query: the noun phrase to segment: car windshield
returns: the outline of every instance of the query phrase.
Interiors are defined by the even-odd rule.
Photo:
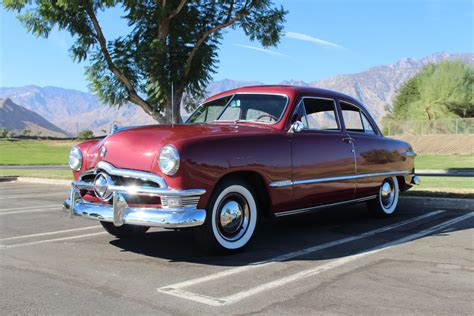
[[[190,117],[186,123],[207,123],[223,121],[236,121],[259,122],[268,124],[272,124],[279,121],[285,109],[287,102],[287,97],[280,95],[252,94],[236,94],[211,101],[200,106]]]

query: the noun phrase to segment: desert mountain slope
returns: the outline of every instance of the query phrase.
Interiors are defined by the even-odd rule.
[[[66,137],[67,133],[38,114],[14,103],[11,99],[0,99],[0,127],[12,131],[17,134],[21,133],[22,130],[29,129],[32,135],[38,135],[60,137]]]

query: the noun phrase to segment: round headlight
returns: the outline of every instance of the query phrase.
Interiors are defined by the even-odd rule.
[[[170,176],[175,175],[179,168],[180,160],[179,154],[177,150],[174,146],[170,145],[166,145],[161,149],[158,160],[158,164],[161,171],[165,174]]]
[[[81,152],[79,148],[77,147],[73,147],[70,152],[69,157],[69,164],[72,170],[77,171],[78,171],[81,169],[82,165],[83,157]]]

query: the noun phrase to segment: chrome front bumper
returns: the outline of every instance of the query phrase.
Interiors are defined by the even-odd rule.
[[[176,208],[171,209],[153,208],[129,207],[124,203],[124,199],[118,193],[115,198],[123,202],[116,203],[112,206],[108,205],[104,205],[86,202],[82,200],[78,200],[72,205],[70,197],[64,203],[64,209],[73,216],[80,216],[86,218],[109,222],[113,222],[116,226],[120,226],[124,224],[130,224],[144,226],[170,228],[181,228],[198,226],[204,223],[206,215],[206,211],[202,209]]]
[[[80,180],[71,182],[71,195],[64,203],[64,209],[72,216],[78,216],[108,222],[113,222],[115,226],[121,226],[125,224],[170,228],[182,228],[203,225],[207,212],[203,209],[196,209],[201,195],[205,193],[204,189],[175,190],[167,187],[164,181],[153,181],[153,177],[158,178],[158,176],[133,170],[117,169],[102,161],[93,173],[103,172],[104,170],[109,174],[118,175],[129,178],[147,179],[159,184],[160,188],[144,186],[123,186],[111,184],[106,188],[112,193],[111,204],[94,203],[85,200],[81,197],[80,190],[94,190],[94,183]],[[158,196],[161,200],[161,207],[137,207],[129,206],[126,200],[126,196]]]

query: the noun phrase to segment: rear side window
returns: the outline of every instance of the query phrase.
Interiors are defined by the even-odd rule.
[[[342,114],[344,120],[345,126],[347,131],[364,133],[369,134],[376,134],[374,128],[364,113],[357,107],[348,103],[340,102]]]
[[[300,106],[304,109],[298,109],[297,114],[302,115],[301,120],[304,124],[306,128],[314,130],[339,130],[339,126],[336,114],[336,109],[334,100],[313,98],[304,98]]]

